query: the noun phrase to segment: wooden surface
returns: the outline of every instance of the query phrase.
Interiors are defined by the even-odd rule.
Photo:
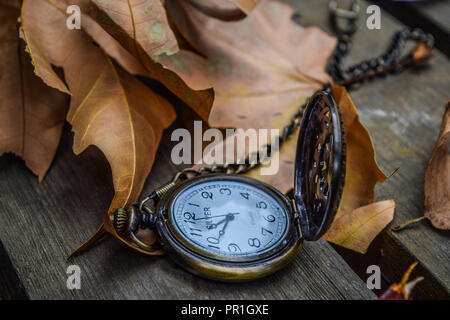
[[[373,138],[378,162],[385,172],[389,173],[400,167],[398,172],[390,179],[376,188],[376,200],[394,199],[396,203],[395,217],[392,224],[395,225],[423,215],[423,193],[424,173],[437,137],[446,102],[450,97],[450,63],[447,57],[438,52],[436,56],[428,65],[364,84],[357,90],[351,92],[352,99],[357,107],[362,122],[369,130]],[[428,290],[430,294],[434,291],[441,295],[449,292],[450,285],[449,250],[449,233],[435,229],[426,221],[399,233],[392,233],[387,230],[382,236],[386,245],[384,249],[385,258],[392,264],[396,264],[394,273],[398,279],[409,264],[417,260],[433,279],[428,279],[428,283],[422,283],[418,289]],[[348,61],[358,61],[382,53],[394,31],[403,27],[387,13],[381,12],[381,30],[366,30],[365,19],[359,19],[358,30],[353,41]],[[328,31],[326,16],[314,14],[302,16],[299,21],[308,24],[319,24]],[[302,1],[299,6],[300,12],[310,8],[309,12],[314,13],[324,9],[327,1],[321,0],[307,5]],[[361,12],[366,12],[366,5],[362,5]]]
[[[4,249],[0,253],[0,298],[26,297],[34,299],[106,299],[110,298],[133,299],[203,298],[236,299],[254,298],[297,299],[372,299],[376,297],[337,252],[325,241],[306,243],[304,249],[294,262],[284,270],[263,280],[244,284],[226,284],[207,281],[186,273],[165,257],[149,257],[135,252],[114,239],[107,239],[83,255],[68,262],[67,255],[95,231],[113,195],[111,175],[99,151],[92,147],[77,158],[71,151],[72,135],[66,126],[63,139],[49,174],[41,185],[20,160],[8,155],[0,158],[0,239]],[[424,171],[436,139],[445,103],[450,96],[450,62],[440,53],[428,67],[409,71],[366,84],[351,94],[364,123],[372,134],[379,164],[387,173],[400,166],[399,172],[384,184],[377,187],[377,199],[396,199],[397,206],[394,224],[421,216],[423,212],[423,181]],[[388,245],[376,250],[383,250],[394,266],[394,277],[403,272],[402,265],[417,259],[423,271],[429,278],[420,292],[434,291],[443,296],[449,287],[449,234],[437,231],[426,222],[397,234],[385,232],[382,237]],[[349,60],[356,61],[382,52],[393,31],[401,28],[400,24],[383,12],[381,31],[370,31],[365,28],[363,19],[356,35]],[[172,129],[189,125],[182,120],[193,117],[189,111],[179,105],[180,118],[166,133],[158,153],[156,162],[144,188],[144,194],[167,180],[177,169],[171,165],[169,136]],[[301,11],[301,23],[319,25],[327,31],[327,0],[301,1],[289,1]],[[66,267],[75,263],[81,267],[81,290],[66,290]]]

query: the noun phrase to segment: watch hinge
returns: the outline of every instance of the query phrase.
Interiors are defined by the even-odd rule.
[[[303,236],[300,221],[300,213],[299,213],[297,204],[295,199],[294,197],[291,201],[292,210],[294,214],[294,223],[298,231],[300,239],[301,238],[303,238]]]

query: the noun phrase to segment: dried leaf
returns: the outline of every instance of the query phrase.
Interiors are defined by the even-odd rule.
[[[424,216],[410,220],[399,225],[392,227],[392,231],[400,231],[411,225],[426,219],[430,220],[433,226],[438,229],[446,230],[450,230],[450,157],[449,153],[450,135],[450,100],[447,104],[443,117],[439,135],[425,173],[424,192],[425,196],[424,205]]]
[[[213,86],[216,96],[208,121],[213,127],[261,128],[281,128],[304,101],[308,97],[330,79],[324,70],[326,62],[336,43],[334,39],[315,27],[303,28],[292,21],[293,10],[288,6],[275,1],[262,1],[246,19],[236,22],[225,22],[206,16],[183,1],[169,0],[165,3],[180,32],[195,49],[205,55],[207,59],[183,50],[174,55],[161,57],[159,61],[168,68],[177,72],[189,86],[195,89],[202,89]]]
[[[22,40],[20,41],[17,20],[20,14],[18,6],[13,6],[19,2],[9,0],[6,4],[0,3],[0,54],[0,155],[6,152],[12,152],[23,158],[27,166],[42,180],[53,160],[60,139],[68,102],[65,95],[45,85],[33,72],[33,67]]]
[[[413,269],[414,269],[418,262],[414,262],[416,263],[411,264],[408,269],[403,276],[401,282],[398,284],[394,284],[390,286],[388,290],[382,294],[379,298],[379,300],[409,300],[412,291],[417,284],[425,278],[419,277],[409,282],[408,281]]]
[[[425,173],[425,179],[424,190],[425,196],[424,205],[425,215],[431,222],[435,228],[445,230],[450,230],[450,155],[449,151],[450,137],[450,100],[446,106],[445,112],[443,116],[440,132],[432,155]]]
[[[164,7],[160,0],[91,0],[101,11],[105,12],[112,21],[116,24],[131,38],[135,40],[137,44],[141,46],[148,55],[152,56],[164,54],[172,54],[178,52],[178,46],[174,35],[169,25]]]
[[[243,19],[248,14],[255,8],[259,1],[260,0],[192,0],[183,0],[186,1],[198,10],[208,16],[225,21],[235,21]]]
[[[91,145],[97,146],[105,155],[111,167],[115,192],[110,208],[109,213],[120,207],[124,207],[137,200],[152,165],[163,130],[174,120],[175,114],[170,104],[164,99],[153,92],[111,60],[104,52],[93,44],[88,36],[82,31],[73,32],[60,27],[65,18],[60,11],[47,1],[39,0],[25,0],[23,5],[22,20],[25,37],[37,43],[48,45],[42,52],[48,52],[50,56],[45,56],[45,60],[56,62],[64,69],[65,79],[72,93],[71,104],[67,119],[72,125],[74,133],[74,151],[77,155]],[[117,236],[110,220],[106,218],[105,229]],[[35,17],[38,12],[46,24],[35,25]]]
[[[81,21],[83,29],[100,45],[107,54],[111,56],[130,73],[142,75],[158,80],[194,110],[201,117],[206,120],[208,118],[214,97],[212,89],[206,88],[200,91],[194,90],[187,86],[181,78],[174,72],[165,68],[155,61],[161,56],[165,56],[168,51],[175,51],[176,49],[168,44],[173,41],[173,35],[167,30],[166,19],[159,4],[155,7],[136,7],[137,2],[127,2],[128,6],[122,1],[109,1],[107,6],[102,6],[103,1],[98,1],[99,7],[93,2],[86,0],[61,0],[58,4],[61,11],[61,3],[68,4],[74,2],[80,6],[84,15]],[[158,47],[146,42],[152,37],[148,34],[145,40],[145,33],[152,33],[152,26],[156,28],[153,37],[161,30],[167,37],[167,43],[160,42]],[[136,14],[142,20],[149,30],[132,31],[132,27],[136,24]],[[114,16],[115,8],[122,13],[120,19]],[[146,9],[154,21],[145,19]],[[111,36],[105,38],[105,31]],[[108,12],[116,18],[111,19]],[[155,2],[155,6],[158,1],[150,1],[149,4]],[[134,68],[130,68],[130,63]],[[161,22],[159,30],[159,22]]]
[[[395,207],[395,202],[392,200],[379,201],[354,210],[338,217],[324,236],[327,241],[363,254],[367,252],[368,247],[373,240],[393,219]]]
[[[381,170],[378,165],[375,158],[375,151],[372,140],[368,131],[359,120],[357,110],[345,88],[341,87],[333,87],[333,96],[340,109],[343,119],[346,134],[347,150],[346,176],[345,185],[339,210],[336,219],[343,215],[348,213],[359,207],[372,203],[375,199],[375,193],[374,188],[376,183],[385,181],[387,177]]]
[[[233,3],[243,11],[247,14],[249,14],[258,4],[260,0],[229,0]]]

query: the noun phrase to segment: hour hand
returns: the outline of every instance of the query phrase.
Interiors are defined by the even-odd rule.
[[[225,217],[226,221],[222,229],[219,233],[219,237],[223,236],[225,232],[226,227],[227,227],[229,222],[233,220],[234,220],[234,214],[230,213]]]

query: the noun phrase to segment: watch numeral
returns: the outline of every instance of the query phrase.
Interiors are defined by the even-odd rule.
[[[230,243],[228,246],[228,250],[231,252],[236,252],[241,251],[240,247],[236,244],[234,243]]]
[[[218,249],[216,250],[220,250],[220,247],[219,247],[212,245],[209,244],[208,247]]]
[[[201,194],[203,198],[207,199],[208,198],[213,199],[213,194],[210,192],[203,191]]]
[[[240,195],[247,200],[249,200],[249,193],[242,193],[241,191]]]
[[[190,220],[190,219],[195,220],[195,213],[187,212],[186,211],[183,215],[185,219]]]
[[[256,207],[262,209],[267,209],[267,204],[265,202],[261,201],[262,202],[256,203]]]
[[[188,203],[189,205],[197,207],[200,207],[198,204]]]
[[[273,232],[263,227],[261,229],[261,233],[264,237],[266,234],[264,233],[268,233],[273,234]]]
[[[215,244],[219,244],[220,240],[218,238],[212,237],[208,237],[207,240],[209,243]]]
[[[249,246],[259,248],[261,244],[259,239],[257,238],[249,238],[248,241]]]
[[[266,221],[270,222],[274,222],[276,220],[275,216],[271,215],[266,216],[268,217],[264,216],[263,216]]]
[[[196,236],[201,236],[199,237],[203,236],[200,234],[202,231],[202,230],[195,228],[190,228],[191,232],[191,235]],[[200,232],[200,233],[196,233],[199,232]]]
[[[231,190],[228,188],[221,188],[219,191],[220,194],[225,194],[229,196],[230,194],[231,196]]]

